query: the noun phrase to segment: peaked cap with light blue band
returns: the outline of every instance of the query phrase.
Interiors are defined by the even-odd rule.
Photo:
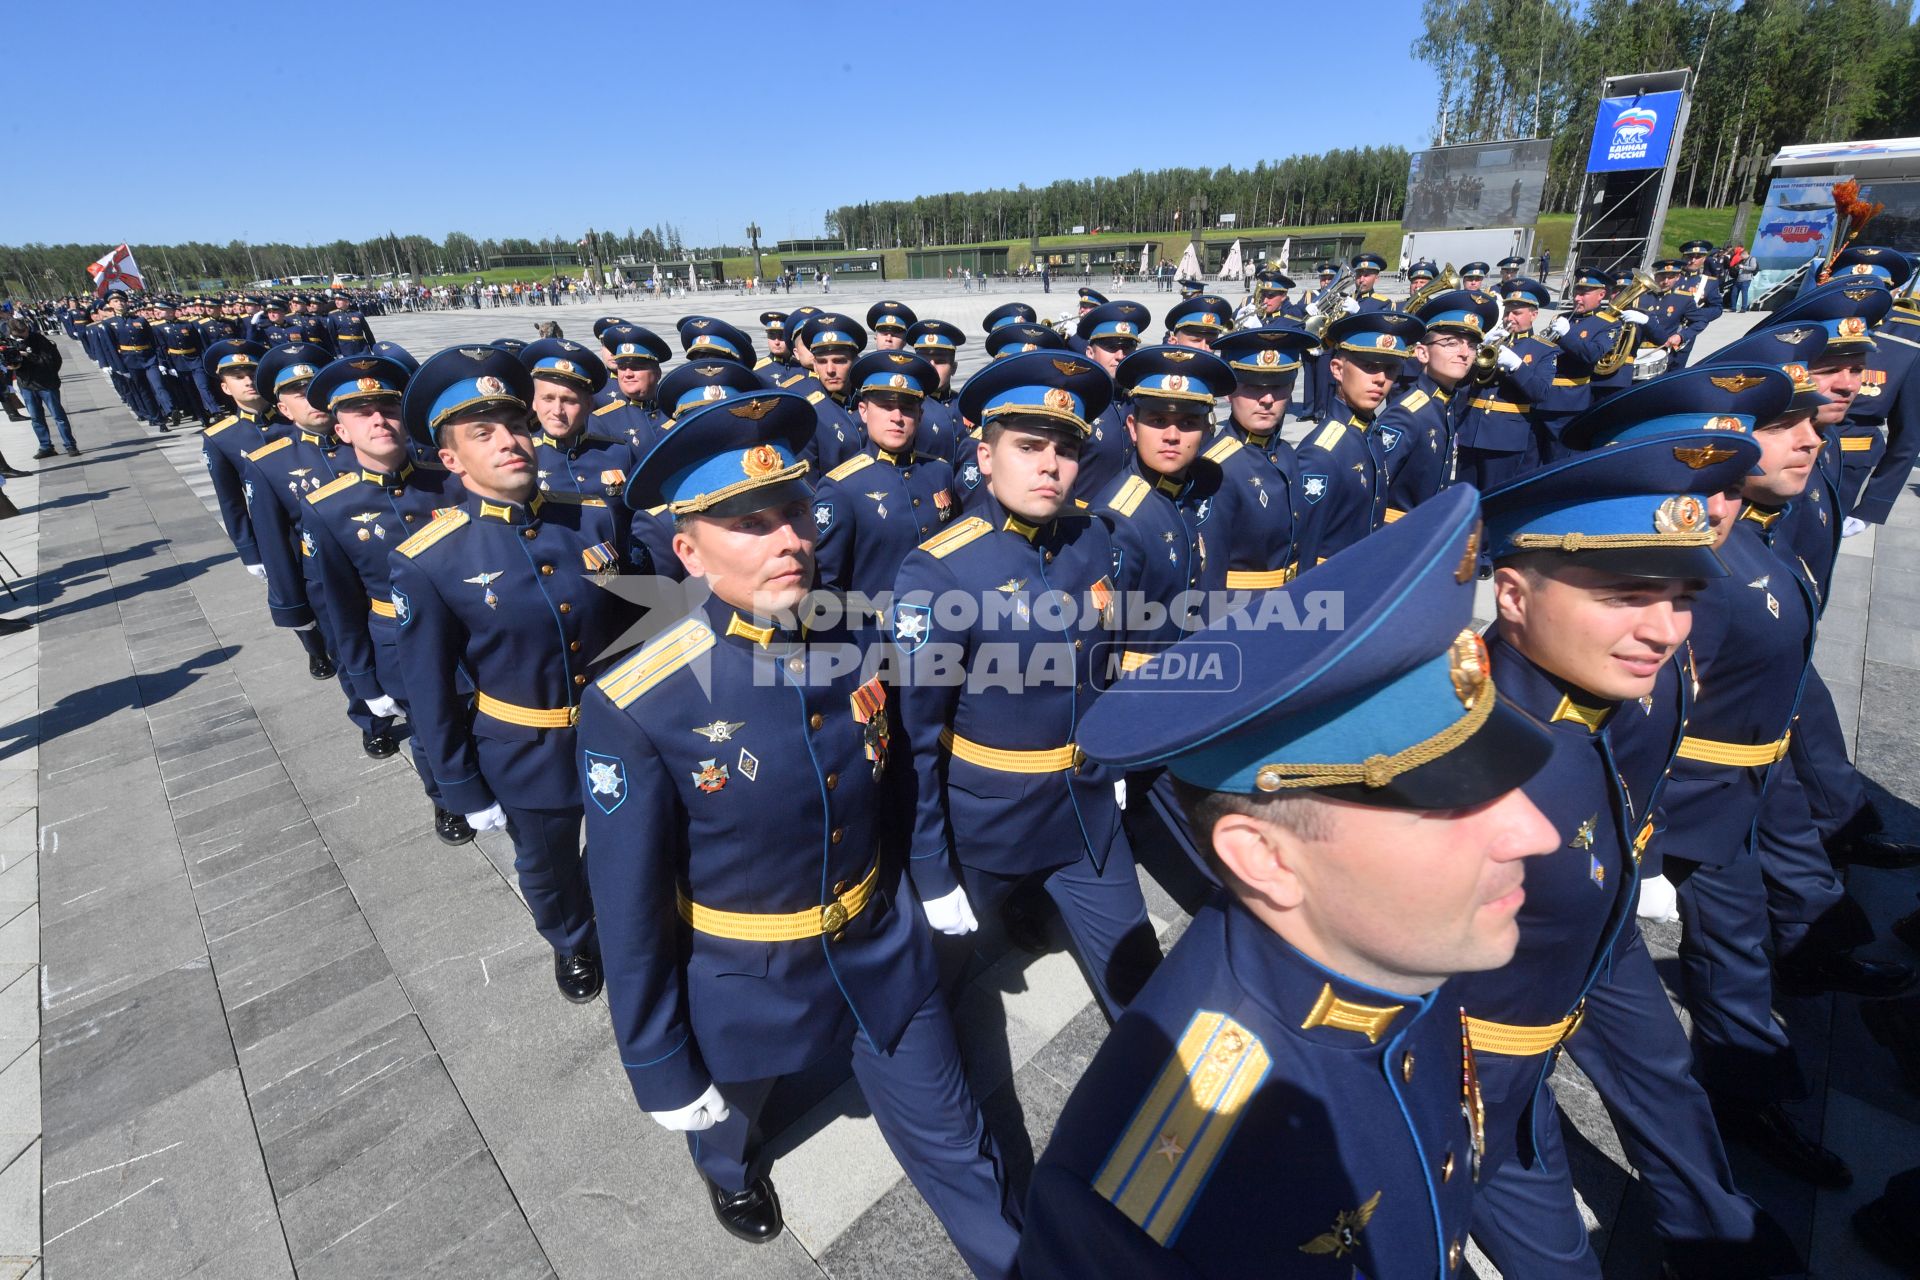
[[[826,350],[841,349],[856,352],[864,350],[867,344],[867,335],[863,327],[848,317],[835,313],[821,312],[810,317],[801,328],[800,337],[811,353],[819,354]]]
[[[449,419],[466,410],[484,406],[498,406],[524,413],[533,400],[533,378],[515,355],[489,345],[462,345],[441,350],[422,364],[408,384],[402,407],[403,422],[411,439],[425,450],[438,448],[437,432]]]
[[[957,348],[967,342],[966,334],[957,326],[945,321],[931,319],[919,321],[908,330],[906,337],[909,346],[923,353],[943,351],[957,357]]]
[[[886,300],[876,303],[869,308],[866,317],[867,328],[872,331],[897,332],[903,334],[919,321],[917,315],[904,304],[897,301]]]
[[[329,413],[357,400],[402,396],[414,371],[397,361],[370,354],[356,354],[333,360],[320,371],[307,386],[306,399],[315,409]]]
[[[1205,287],[1203,282],[1189,277],[1180,279],[1177,283],[1181,293],[1182,298],[1191,298],[1203,292]]]
[[[1361,253],[1354,256],[1349,263],[1355,273],[1365,271],[1384,272],[1387,265],[1385,260],[1382,256],[1372,253]]]
[[[1383,310],[1346,315],[1327,327],[1322,343],[1330,353],[1343,353],[1386,360],[1403,360],[1411,356],[1413,346],[1425,333],[1426,327],[1419,319],[1402,313]]]
[[[228,372],[252,374],[268,350],[265,344],[245,339],[227,339],[214,343],[203,355],[203,369],[209,378],[217,380],[221,374]]]
[[[735,326],[713,317],[703,316],[685,316],[675,323],[687,359],[722,358],[738,361],[751,369],[757,357],[751,338]]]
[[[1714,244],[1709,240],[1697,239],[1683,243],[1680,248],[1682,256],[1709,255],[1714,252]]]
[[[1295,281],[1282,270],[1274,265],[1262,269],[1255,275],[1254,294],[1263,296],[1278,292],[1290,290],[1295,287]]]
[[[1226,362],[1237,381],[1245,383],[1294,378],[1300,370],[1302,354],[1320,344],[1318,339],[1292,320],[1279,320],[1254,328],[1237,330],[1214,341],[1212,351]]]
[[[671,348],[667,342],[651,331],[641,326],[625,322],[621,322],[610,326],[598,335],[617,368],[624,359],[661,365],[671,358]]]
[[[641,460],[629,479],[625,496],[630,507],[643,510],[664,504],[673,515],[702,514],[718,518],[744,514],[793,501],[811,501],[812,487],[805,477],[810,466],[800,455],[818,425],[811,403],[794,392],[762,389],[755,393],[728,397],[692,410]]]
[[[1876,245],[1854,245],[1842,250],[1836,257],[1830,268],[1832,279],[1839,279],[1846,276],[1874,275],[1886,281],[1890,288],[1897,290],[1906,284],[1914,272],[1914,262],[1907,254],[1889,247]]]
[[[1646,578],[1718,578],[1728,572],[1717,556],[1704,497],[1737,486],[1758,462],[1761,447],[1749,436],[1718,432],[1695,432],[1634,440],[1564,458],[1486,494],[1482,503],[1487,553],[1493,561],[1544,550],[1573,556],[1575,563],[1603,571]]]
[[[1051,326],[1028,322],[1008,322],[998,326],[987,335],[984,345],[990,360],[996,360],[1009,356],[1039,350],[1067,350],[1067,342]]]
[[[787,314],[783,326],[785,335],[790,343],[798,339],[800,330],[809,319],[817,315],[824,314],[821,309],[810,304],[803,304]]]
[[[1498,286],[1500,300],[1507,306],[1531,306],[1537,309],[1549,306],[1551,302],[1551,291],[1541,282],[1528,277],[1517,277],[1511,280],[1502,282]]]
[[[1027,304],[1019,302],[1010,302],[995,308],[986,315],[983,321],[983,331],[989,334],[1003,325],[1014,323],[1033,323],[1037,318],[1037,313],[1034,308]]]
[[[1406,268],[1406,276],[1409,281],[1422,278],[1430,281],[1438,277],[1438,267],[1430,260],[1420,260],[1413,263]]]
[[[1480,538],[1478,493],[1458,484],[1327,560],[1312,577],[1255,596],[1249,605],[1184,638],[1108,688],[1082,722],[1076,739],[1091,759],[1128,769],[1164,764],[1178,779],[1212,791],[1250,795],[1313,792],[1375,806],[1428,811],[1484,804],[1513,790],[1539,769],[1551,751],[1546,733],[1532,718],[1498,699],[1485,644],[1474,630],[1472,612]],[[1311,592],[1332,591],[1342,604],[1338,625],[1306,625]],[[1276,605],[1291,625],[1271,619]]]
[[[1561,443],[1572,449],[1596,449],[1632,440],[1705,432],[1721,432],[1735,437],[1751,435],[1756,426],[1781,416],[1795,394],[1794,380],[1776,362],[1695,366],[1631,386],[1571,419],[1561,430]]]
[[[1077,292],[1077,301],[1079,306],[1083,308],[1098,307],[1106,304],[1109,300],[1104,294],[1089,287],[1082,287]]]
[[[1678,258],[1663,258],[1655,260],[1652,266],[1653,272],[1656,276],[1664,274],[1684,274],[1684,262]]]
[[[630,323],[621,317],[608,316],[597,319],[593,324],[592,329],[594,336],[598,339],[603,337],[607,329],[616,326]]]
[[[397,342],[382,340],[374,343],[369,350],[372,354],[393,360],[405,366],[412,372],[418,370],[420,362],[409,350]]]
[[[1104,370],[1090,359],[1063,349],[1034,351],[1002,357],[973,375],[964,386],[958,399],[961,417],[984,428],[999,418],[1044,419],[1084,439],[1091,431],[1091,423],[1113,400],[1113,383]]]
[[[274,346],[261,357],[254,371],[254,382],[259,393],[271,401],[282,392],[294,390],[297,384],[309,381],[334,359],[333,353],[314,343],[295,341]]]
[[[1500,260],[1496,265],[1500,270],[1519,270],[1524,269],[1526,262],[1522,256],[1512,255]]]
[[[606,385],[609,376],[604,364],[596,353],[583,344],[562,338],[543,338],[529,344],[516,353],[521,362],[536,379],[541,378],[567,383],[585,389],[589,394],[598,392]]]
[[[1076,335],[1083,340],[1116,339],[1140,342],[1151,322],[1151,311],[1144,305],[1130,300],[1117,300],[1105,303],[1080,315],[1076,328]]]
[[[1211,353],[1177,345],[1160,345],[1142,348],[1123,359],[1115,371],[1114,381],[1122,396],[1174,402],[1196,411],[1210,411],[1218,397],[1229,395],[1235,386],[1234,374],[1225,361]]]
[[[1425,301],[1414,315],[1428,331],[1439,330],[1457,331],[1477,340],[1497,323],[1500,315],[1500,304],[1486,292],[1458,289],[1443,292]]]
[[[517,358],[520,352],[526,348],[529,344],[526,340],[512,337],[502,337],[493,340],[488,344]]]
[[[1770,323],[1807,322],[1819,324],[1827,331],[1827,352],[1863,352],[1873,350],[1872,329],[1892,310],[1892,294],[1885,280],[1872,274],[1835,276],[1835,278],[1796,297],[1773,314]]]
[[[785,324],[788,313],[775,310],[771,310],[760,313],[758,320],[769,338],[785,339],[786,335]]]
[[[1473,278],[1484,279],[1489,271],[1489,264],[1483,261],[1471,261],[1460,268],[1460,276],[1462,280]]]
[[[1612,288],[1613,278],[1609,273],[1595,268],[1578,268],[1569,277],[1569,288],[1574,290],[1595,288],[1608,289]]]
[[[1795,381],[1795,395],[1782,413],[1800,413],[1831,401],[1821,393],[1811,377],[1810,368],[1828,346],[1828,331],[1824,325],[1809,320],[1783,324],[1773,323],[1757,328],[1700,361],[1698,367],[1753,363],[1776,364]]]
[[[929,362],[908,350],[880,350],[866,353],[854,362],[849,373],[851,396],[857,397],[867,394],[893,393],[919,400],[938,389],[938,374]]]
[[[1166,313],[1165,322],[1167,329],[1196,329],[1212,334],[1230,332],[1233,327],[1234,306],[1219,295],[1202,293],[1178,302]]]
[[[708,402],[729,398],[734,395],[755,393],[765,389],[764,385],[751,369],[735,361],[717,358],[706,360],[692,360],[678,366],[663,376],[656,390],[657,403],[675,420]]]

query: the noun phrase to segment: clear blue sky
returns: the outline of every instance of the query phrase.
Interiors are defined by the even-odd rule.
[[[1435,78],[1406,52],[1420,26],[1415,0],[1341,0],[1328,4],[1135,2],[1100,4],[587,4],[338,0],[328,5],[192,7],[13,4],[0,19],[9,72],[0,150],[13,191],[0,208],[0,242],[326,241],[387,233],[560,236],[673,222],[690,244],[738,241],[753,218],[770,240],[819,234],[823,211],[840,203],[1185,165],[1237,165],[1348,145],[1426,145],[1434,108]],[[117,87],[96,78],[107,67],[125,75]]]

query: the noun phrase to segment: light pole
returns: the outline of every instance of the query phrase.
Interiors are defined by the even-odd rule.
[[[754,277],[757,282],[763,275],[762,266],[761,250],[758,240],[761,230],[755,221],[746,228],[752,248],[754,263]]]

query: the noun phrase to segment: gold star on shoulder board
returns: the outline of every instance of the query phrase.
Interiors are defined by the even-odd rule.
[[[1317,1255],[1330,1254],[1339,1259],[1360,1246],[1359,1236],[1377,1211],[1383,1192],[1378,1190],[1369,1199],[1355,1210],[1338,1212],[1331,1229],[1314,1237],[1298,1247],[1300,1252]]]

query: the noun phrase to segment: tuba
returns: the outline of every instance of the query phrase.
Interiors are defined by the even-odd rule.
[[[1640,326],[1622,323],[1611,350],[1593,365],[1593,377],[1607,377],[1635,360]],[[1608,323],[1619,323],[1624,312],[1633,308],[1639,299],[1654,289],[1654,280],[1644,271],[1635,271],[1632,283],[1613,298],[1602,304],[1595,314]]]
[[[1461,281],[1452,263],[1447,263],[1442,269],[1439,275],[1409,296],[1403,306],[1403,312],[1410,315],[1426,302],[1441,293],[1459,289],[1461,285]]]

